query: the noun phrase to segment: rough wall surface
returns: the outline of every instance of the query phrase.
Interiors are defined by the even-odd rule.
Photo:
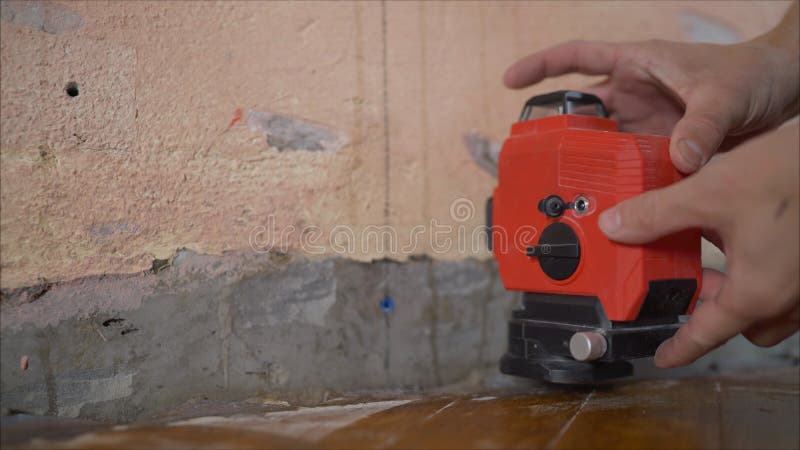
[[[52,3],[3,1],[0,25],[0,118],[0,163],[2,288],[10,288],[109,273],[136,273],[184,248],[213,254],[250,247],[256,230],[295,226],[283,241],[298,248],[305,225],[330,230],[338,224],[362,228],[389,224],[397,229],[396,252],[373,243],[345,256],[365,260],[390,254],[399,260],[416,253],[454,259],[472,255],[457,248],[434,247],[425,238],[403,252],[398,249],[411,241],[413,227],[435,220],[440,224],[478,226],[484,218],[475,212],[457,223],[451,216],[450,205],[460,197],[481,206],[495,182],[471,161],[462,137],[473,129],[494,140],[501,140],[529,92],[511,92],[499,84],[503,68],[520,55],[569,38],[621,40],[653,38],[730,41],[751,37],[779,20],[786,2],[641,3],[458,3],[344,3],[222,2],[191,5],[183,2]],[[583,86],[588,80],[576,76],[544,83],[537,91]],[[335,254],[325,233],[314,248],[327,255]]]
[[[34,300],[24,296],[2,302],[2,316],[19,318],[4,331],[2,342],[2,408],[35,413],[126,420],[195,399],[237,399],[260,395],[312,404],[344,390],[400,388],[424,389],[460,381],[494,366],[505,345],[505,319],[516,295],[504,291],[490,261],[438,262],[425,258],[403,263],[385,261],[369,264],[334,258],[313,262],[272,255],[256,257],[209,257],[182,250],[171,266],[159,272],[99,280],[108,290],[86,291],[87,280],[55,285]],[[43,320],[43,312],[62,302],[71,302],[79,313]],[[116,292],[138,291],[136,304],[115,304]],[[380,307],[384,292],[391,293],[395,305],[390,312]],[[28,367],[23,371],[19,360],[24,354]]]
[[[517,305],[519,295],[505,291],[490,260],[440,261],[420,257],[403,263],[387,261],[364,263],[340,258],[315,261],[284,255],[227,254],[219,258],[181,250],[171,264],[158,271],[133,275],[98,277],[54,284],[43,290],[19,290],[0,304],[4,325],[0,349],[0,407],[4,410],[118,421],[125,421],[175,407],[187,401],[249,399],[314,404],[346,391],[372,389],[426,390],[464,381],[493,385],[525,382],[497,373],[497,362],[506,347],[506,320],[510,309]],[[798,335],[780,346],[755,353],[744,339],[734,340],[686,369],[655,370],[650,361],[638,361],[636,371],[641,376],[675,377],[687,374],[798,364]],[[395,306],[387,311],[380,303],[387,292],[392,296]]]

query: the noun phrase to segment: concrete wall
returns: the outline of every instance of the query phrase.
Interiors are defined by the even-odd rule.
[[[2,406],[36,413],[124,420],[177,405],[189,399],[238,399],[262,396],[311,405],[349,390],[398,388],[425,389],[474,377],[494,366],[504,346],[506,312],[514,305],[513,294],[504,291],[490,261],[435,262],[427,258],[401,263],[387,261],[369,264],[336,258],[313,262],[274,256],[231,255],[225,261],[182,250],[171,267],[155,274],[93,278],[56,286],[30,305],[4,299],[1,314],[20,318],[17,308],[30,311],[32,317],[4,330],[2,342]],[[31,321],[59,302],[81,313],[50,320],[48,327]],[[396,306],[387,313],[379,304],[388,288]],[[136,296],[136,305],[121,305],[118,300],[120,292]],[[20,369],[20,355],[29,357],[27,370]]]
[[[483,246],[445,246],[430,239],[434,227],[451,226],[444,235],[454,241],[483,222],[482,206],[495,182],[472,158],[504,138],[522,103],[531,93],[586,85],[591,79],[571,75],[519,93],[500,85],[501,72],[517,57],[566,39],[665,39],[731,42],[751,37],[779,21],[787,2],[397,3],[2,2],[0,8],[0,264],[3,407],[42,413],[123,419],[201,396],[228,398],[267,392],[301,400],[323,395],[326,390],[389,387],[429,387],[457,381],[493,365],[504,342],[504,317],[515,297],[503,291]],[[330,236],[339,224],[354,230],[353,250]],[[797,343],[763,358],[791,362]],[[396,300],[396,310],[384,313],[378,302],[388,293]]]

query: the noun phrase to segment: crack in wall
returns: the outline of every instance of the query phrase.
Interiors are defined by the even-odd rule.
[[[52,364],[50,360],[50,353],[49,330],[43,330],[40,335],[43,343],[40,347],[39,355],[41,359],[44,370],[48,407],[46,415],[58,415],[58,403],[56,383],[52,368]]]
[[[220,332],[219,336],[221,348],[220,367],[223,374],[223,385],[225,390],[228,390],[230,386],[230,352],[232,329],[231,298],[231,294],[227,285],[222,291],[218,301],[217,318]]]
[[[485,261],[482,265],[489,275],[489,280],[484,301],[481,303],[480,324],[480,341],[477,354],[477,364],[480,365],[482,363],[487,340],[488,303],[492,301],[493,294],[496,280],[496,274],[492,267],[492,261]]]
[[[431,292],[430,319],[430,341],[432,356],[432,368],[437,386],[442,384],[442,378],[440,373],[439,362],[438,335],[438,317],[439,297],[435,279],[434,268],[434,261],[429,259],[427,269],[427,278],[428,286]]]

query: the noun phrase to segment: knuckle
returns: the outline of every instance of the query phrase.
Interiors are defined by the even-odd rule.
[[[694,350],[701,350],[713,347],[713,343],[711,340],[704,337],[704,333],[692,322],[690,321],[686,323],[684,333],[676,334],[676,337],[683,347]]]
[[[698,331],[689,320],[674,336],[674,347],[681,357],[686,359],[688,364],[692,362],[717,345],[704,338],[702,334]]]
[[[700,112],[692,117],[694,131],[698,134],[692,137],[701,142],[706,142],[706,145],[701,146],[700,150],[708,156],[716,150],[719,144],[723,139],[726,134],[727,128],[725,124],[725,119],[721,117],[717,114],[712,112]]]

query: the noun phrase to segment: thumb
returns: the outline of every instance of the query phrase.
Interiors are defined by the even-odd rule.
[[[673,163],[678,170],[684,173],[693,173],[705,164],[717,150],[729,131],[732,121],[731,105],[722,101],[722,94],[708,91],[699,93],[687,103],[685,114],[682,119],[676,123],[671,136],[670,154]]]
[[[704,202],[696,197],[701,190],[696,188],[695,177],[689,177],[662,189],[647,191],[642,194],[622,202],[599,215],[598,226],[612,240],[624,243],[637,244],[649,242],[669,234],[686,229],[707,226],[705,216],[706,212],[702,206]]]

